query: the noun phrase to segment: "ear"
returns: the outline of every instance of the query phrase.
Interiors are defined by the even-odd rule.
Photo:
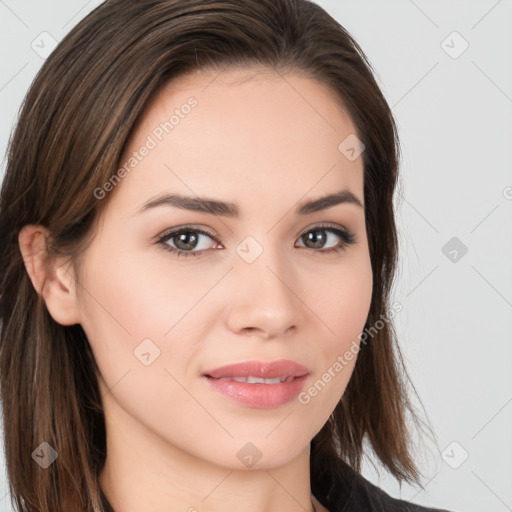
[[[80,311],[76,294],[76,277],[69,257],[48,259],[47,243],[46,239],[50,237],[50,233],[45,227],[37,225],[26,225],[19,231],[18,242],[27,272],[37,293],[43,297],[49,313],[56,322],[63,325],[73,325],[81,322]]]

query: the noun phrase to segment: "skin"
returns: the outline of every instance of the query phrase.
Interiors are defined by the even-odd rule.
[[[248,512],[314,510],[327,511],[311,494],[309,466],[310,442],[326,422],[344,392],[356,362],[355,356],[307,405],[295,400],[270,410],[241,406],[211,389],[200,376],[206,370],[238,361],[292,359],[310,370],[304,389],[311,387],[356,340],[363,329],[370,305],[373,284],[363,208],[347,202],[300,218],[293,213],[297,203],[348,188],[364,206],[362,157],[351,161],[338,150],[338,144],[356,129],[327,86],[292,72],[282,76],[269,69],[249,68],[222,72],[204,71],[176,79],[155,94],[131,136],[121,164],[143,145],[152,131],[193,95],[199,103],[102,201],[109,201],[92,243],[82,256],[80,275],[64,260],[56,260],[47,275],[48,283],[40,290],[45,270],[40,259],[44,229],[40,226],[25,226],[18,239],[33,286],[42,293],[51,316],[62,325],[82,324],[101,370],[98,376],[106,416],[108,453],[100,484],[110,502],[118,512],[163,512],[244,510]],[[164,206],[137,213],[142,204],[163,192],[176,192],[234,202],[242,213],[238,219]],[[195,248],[204,251],[196,256],[177,257],[155,242],[156,237],[172,228],[191,225],[213,232],[219,242],[202,234]],[[338,252],[320,254],[344,240],[317,227],[322,222],[354,233],[354,242]],[[248,236],[252,236],[264,251],[249,265],[235,249]],[[146,367],[133,352],[147,337],[160,349],[160,355]],[[249,469],[236,455],[248,441],[261,451],[261,459]],[[316,244],[300,236],[310,231],[329,238]],[[183,248],[176,236],[166,245]]]

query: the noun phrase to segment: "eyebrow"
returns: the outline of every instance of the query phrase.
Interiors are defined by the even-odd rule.
[[[235,218],[239,218],[240,214],[240,210],[236,204],[213,199],[205,197],[195,197],[174,193],[170,194],[168,193],[156,197],[143,204],[137,213],[141,213],[150,209],[162,206],[168,206],[175,207],[192,211],[208,213],[215,215]],[[350,190],[344,189],[335,193],[327,195],[317,199],[305,201],[300,203],[295,210],[296,215],[303,216],[329,208],[339,204],[347,203],[356,205],[363,208],[361,201]]]

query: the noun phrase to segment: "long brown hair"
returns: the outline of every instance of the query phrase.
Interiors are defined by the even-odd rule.
[[[374,284],[370,309],[365,328],[374,330],[362,348],[345,392],[329,420],[311,442],[311,489],[320,501],[326,503],[325,475],[336,478],[336,461],[343,460],[359,473],[365,438],[386,469],[400,481],[420,483],[420,473],[412,457],[412,436],[406,424],[407,412],[417,425],[419,419],[409,396],[407,375],[391,321],[390,297],[397,261],[397,238],[392,197],[398,180],[399,144],[397,129],[390,109],[375,80],[372,66],[352,36],[317,4],[304,0],[108,0],[85,17],[59,44],[40,69],[25,98],[15,130],[9,144],[7,166],[0,197],[0,318],[2,322],[0,354],[0,378],[4,425],[4,442],[10,492],[17,509],[37,512],[112,510],[97,481],[106,458],[106,433],[101,398],[95,375],[97,365],[81,325],[63,326],[53,320],[27,274],[18,243],[18,233],[27,224],[43,225],[49,230],[47,258],[69,255],[74,263],[95,234],[96,222],[109,199],[98,200],[94,192],[116,173],[124,147],[147,102],[161,85],[184,73],[195,70],[262,65],[281,73],[295,71],[327,85],[350,115],[363,146],[365,215]],[[45,441],[58,453],[58,459],[45,470],[30,455]]]

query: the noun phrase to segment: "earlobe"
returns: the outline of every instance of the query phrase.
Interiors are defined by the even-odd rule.
[[[50,235],[46,227],[34,225],[26,225],[20,231],[18,239],[20,249],[26,270],[37,293],[43,297],[48,310],[53,319],[61,325],[72,325],[80,323],[80,318],[76,290],[76,282],[72,266],[69,258],[61,258],[51,259],[47,257],[47,239]]]

